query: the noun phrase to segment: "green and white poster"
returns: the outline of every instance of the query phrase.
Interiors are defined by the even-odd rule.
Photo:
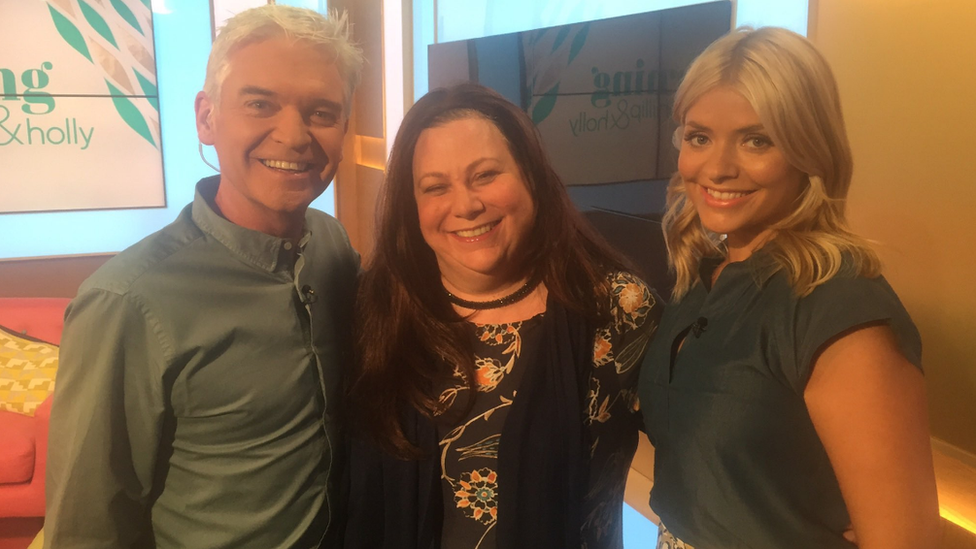
[[[0,173],[0,213],[160,207],[165,206],[155,54],[150,0],[0,0]]]

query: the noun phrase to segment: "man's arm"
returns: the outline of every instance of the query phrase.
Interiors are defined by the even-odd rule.
[[[69,307],[62,342],[60,363],[51,413],[46,495],[45,549],[70,548],[74,549],[131,547],[145,536],[150,535],[148,502],[151,492],[164,411],[161,373],[165,350],[160,343],[157,327],[140,304],[128,297],[101,290],[91,290],[82,293]]]

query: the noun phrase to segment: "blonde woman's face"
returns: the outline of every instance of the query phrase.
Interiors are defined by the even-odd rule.
[[[764,241],[772,225],[792,212],[805,180],[804,174],[790,164],[770,137],[750,103],[735,89],[722,86],[705,93],[688,109],[684,121],[678,166],[688,196],[694,205],[705,228],[716,233],[727,235],[727,242],[732,260],[743,259]]]

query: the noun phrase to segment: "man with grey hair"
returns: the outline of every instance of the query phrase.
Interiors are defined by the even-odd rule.
[[[184,209],[175,222],[119,254],[86,281],[68,309],[50,427],[45,544],[46,548],[175,547],[272,549],[329,546],[340,522],[336,492],[340,454],[335,421],[359,258],[337,220],[307,206],[327,188],[340,162],[352,96],[362,63],[362,52],[351,43],[346,17],[327,18],[309,10],[271,5],[242,12],[227,22],[213,45],[204,88],[194,104],[199,141],[215,147],[221,174],[198,182],[194,201]]]

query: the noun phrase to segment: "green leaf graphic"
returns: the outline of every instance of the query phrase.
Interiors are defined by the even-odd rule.
[[[588,35],[589,27],[589,23],[585,23],[576,35],[571,43],[568,63],[572,63],[574,59],[580,52],[584,46]]]
[[[151,0],[141,0],[143,5],[148,9],[152,10],[151,9]]]
[[[559,85],[558,83],[542,96],[533,108],[532,113],[532,120],[537,125],[547,118],[551,113],[556,103]]]
[[[56,28],[59,33],[66,42],[93,63],[93,60],[83,36],[74,24],[51,6],[49,4],[49,8]]]
[[[145,34],[140,26],[136,17],[126,4],[121,0],[111,0],[112,5],[121,17],[137,31],[145,37]]]
[[[158,94],[158,90],[156,86],[142,75],[140,72],[133,69],[137,79],[150,104],[155,108],[157,112],[159,111]]]
[[[572,26],[566,25],[561,28],[556,36],[554,44],[552,48],[552,52],[555,52],[562,44],[568,36]]]
[[[118,49],[118,46],[112,33],[107,23],[102,16],[83,0],[78,0],[78,3],[85,18],[95,31],[97,32],[110,43]]]
[[[115,107],[123,119],[128,125],[153,146],[158,148],[152,137],[150,130],[143,116],[131,101],[123,96],[123,92],[119,90],[107,80],[105,81],[113,97],[112,98]]]

